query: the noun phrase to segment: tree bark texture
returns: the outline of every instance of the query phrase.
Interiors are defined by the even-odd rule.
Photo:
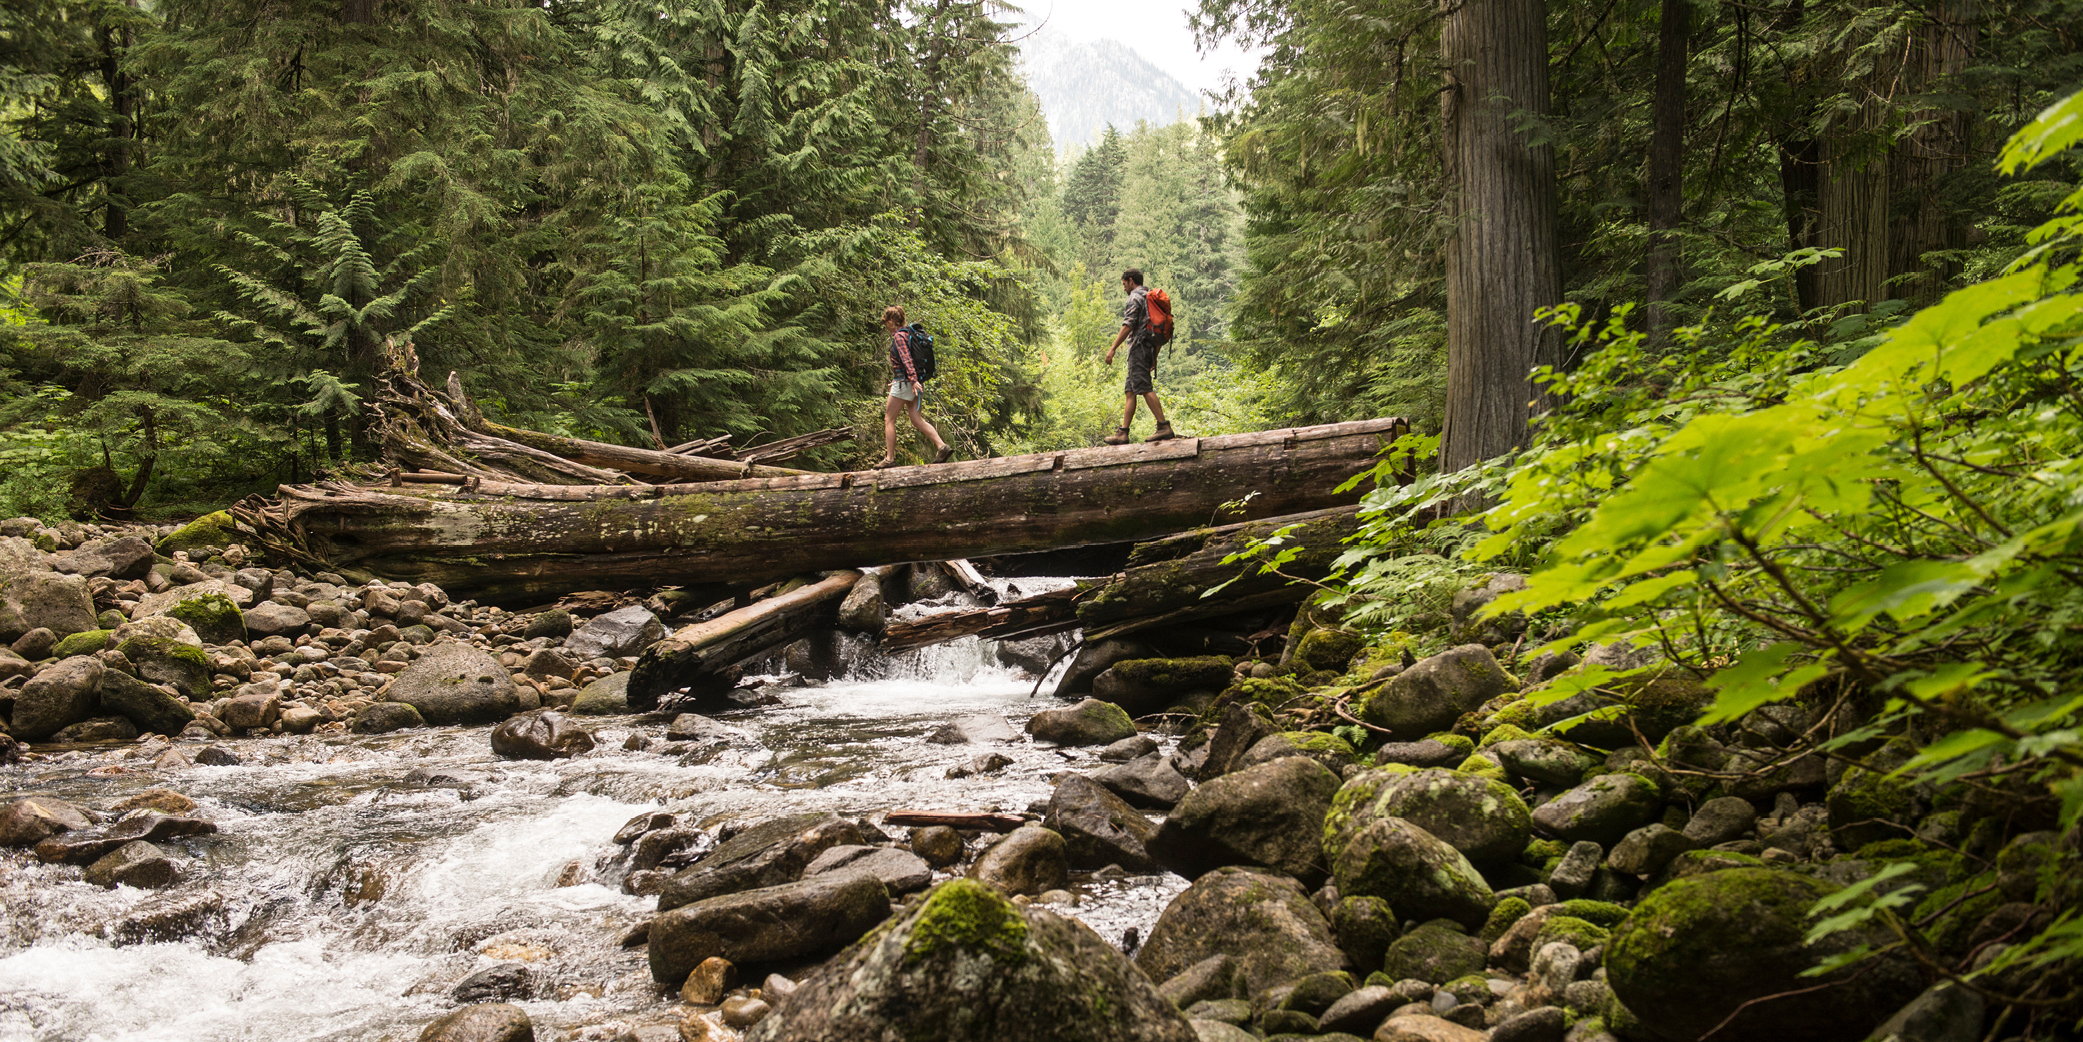
[[[1448,0],[1453,4],[1441,35],[1448,84],[1442,95],[1445,160],[1457,197],[1459,224],[1445,251],[1449,338],[1449,369],[1441,452],[1442,469],[1450,472],[1508,452],[1523,445],[1537,389],[1527,377],[1535,366],[1559,361],[1557,332],[1535,324],[1535,310],[1561,302],[1552,148],[1534,142],[1534,127],[1549,113],[1548,61],[1543,4],[1538,0]]]
[[[369,487],[343,482],[281,487],[277,502],[253,496],[234,506],[234,515],[256,541],[280,553],[338,572],[439,584],[457,596],[506,603],[535,603],[573,590],[715,583],[754,584],[824,570],[1021,552],[1147,538],[1207,524],[1225,504],[1253,493],[1248,511],[1263,518],[1350,503],[1358,496],[1331,491],[1367,467],[1405,427],[1398,418],[1322,426],[861,472],[659,486],[528,485],[485,479],[474,486],[418,485]]]
[[[655,710],[664,694],[687,687],[698,701],[719,696],[736,686],[741,666],[834,620],[839,603],[862,575],[850,570],[676,631],[644,652],[630,677],[627,692],[630,708],[637,711]]]
[[[1877,105],[1869,102],[1855,124],[1836,129],[1821,142],[1822,160],[1818,173],[1818,246],[1842,250],[1844,255],[1824,260],[1816,266],[1817,305],[1829,308],[1860,301],[1869,306],[1886,298],[1889,255],[1888,200],[1888,164],[1885,154],[1876,150],[1871,141]]]
[[[1676,322],[1667,304],[1674,298],[1681,283],[1681,255],[1677,234],[1683,215],[1683,170],[1688,36],[1690,27],[1690,0],[1662,0],[1652,116],[1652,134],[1647,173],[1647,219],[1649,235],[1646,271],[1647,325],[1652,343],[1664,344]]]
[[[1960,107],[1935,107],[1906,114],[1916,126],[1896,143],[1889,171],[1889,197],[1893,205],[1888,276],[1918,275],[1895,288],[1896,295],[1919,301],[1935,299],[1957,267],[1943,262],[1926,263],[1925,255],[1934,251],[1957,250],[1968,246],[1968,228],[1948,211],[1940,195],[1944,179],[1967,166],[1971,120]],[[1977,13],[1975,0],[1940,0],[1930,8],[1930,19],[1915,39],[1906,60],[1905,79],[1917,94],[1943,97],[1974,56]]]

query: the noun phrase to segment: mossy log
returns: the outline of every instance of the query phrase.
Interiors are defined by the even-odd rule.
[[[435,583],[457,596],[504,603],[537,603],[574,590],[720,583],[749,585],[822,570],[1024,552],[1145,538],[1204,525],[1229,501],[1245,501],[1250,514],[1277,516],[1351,502],[1357,494],[1333,491],[1345,480],[1373,465],[1376,455],[1403,429],[1402,420],[1381,420],[860,472],[672,485],[534,485],[485,480],[474,486],[368,486],[339,482],[281,487],[277,501],[250,497],[233,508],[242,530],[275,551],[341,574]]]
[[[631,710],[650,711],[667,692],[687,688],[697,701],[721,695],[736,686],[742,666],[836,619],[838,605],[862,574],[850,569],[711,619],[681,628],[645,650],[629,679],[626,696]]]

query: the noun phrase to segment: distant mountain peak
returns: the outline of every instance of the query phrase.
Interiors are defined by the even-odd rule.
[[[1161,126],[1200,114],[1204,104],[1200,95],[1120,41],[1107,39],[1085,42],[1066,40],[1048,33],[1039,33],[1022,43],[1022,67],[1029,86],[1039,100],[1057,148],[1090,145],[1110,123],[1125,133],[1140,120]]]

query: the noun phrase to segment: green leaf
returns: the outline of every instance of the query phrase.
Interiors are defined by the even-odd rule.
[[[2033,167],[2083,141],[2083,91],[2079,91],[2051,105],[2007,142],[1998,160],[1998,168],[2003,174],[2012,175]]]
[[[1797,642],[1781,642],[1765,648],[1745,652],[1736,663],[1710,676],[1705,684],[1716,691],[1715,702],[1700,719],[1703,726],[1735,719],[1763,705],[1792,696],[1804,685],[1827,674],[1828,667],[1816,663],[1786,672],[1787,659],[1807,649]]]
[[[1863,629],[1877,616],[1884,612],[1899,621],[1908,621],[1944,606],[1974,586],[1980,577],[1968,563],[1939,560],[1906,560],[1885,568],[1875,580],[1841,592],[1830,600],[1832,624],[1848,633],[1855,633]]]

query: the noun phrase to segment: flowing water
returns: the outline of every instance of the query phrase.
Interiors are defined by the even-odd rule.
[[[722,748],[624,750],[631,733],[662,739],[663,717],[622,717],[593,722],[598,747],[579,759],[545,762],[495,760],[486,727],[431,729],[377,736],[287,736],[230,743],[242,765],[151,769],[159,743],[77,749],[0,771],[0,793],[54,796],[99,810],[153,786],[193,797],[217,834],[160,843],[181,864],[181,882],[161,892],[84,884],[77,867],[40,864],[24,850],[0,853],[0,1040],[291,1040],[414,1039],[423,1024],[453,1007],[452,987],[472,972],[505,962],[529,966],[532,997],[517,1001],[535,1018],[539,1039],[610,1038],[626,1024],[663,1018],[675,999],[650,981],[643,948],[622,949],[619,938],[650,915],[656,900],[622,893],[613,834],[636,814],[665,809],[710,828],[817,809],[873,819],[893,808],[1021,811],[1048,795],[1050,774],[1096,767],[1095,750],[1057,750],[1022,741],[990,746],[928,744],[926,735],[949,719],[996,714],[1018,731],[1031,713],[1056,703],[1029,673],[999,665],[989,645],[971,639],[862,664],[843,680],[780,690],[780,704],[723,716],[738,731]],[[1111,940],[1149,925],[1185,881],[1163,876],[1080,883],[1071,913]],[[947,768],[994,750],[1015,762],[995,773],[950,781]],[[177,940],[153,941],[147,927],[172,920]]]

